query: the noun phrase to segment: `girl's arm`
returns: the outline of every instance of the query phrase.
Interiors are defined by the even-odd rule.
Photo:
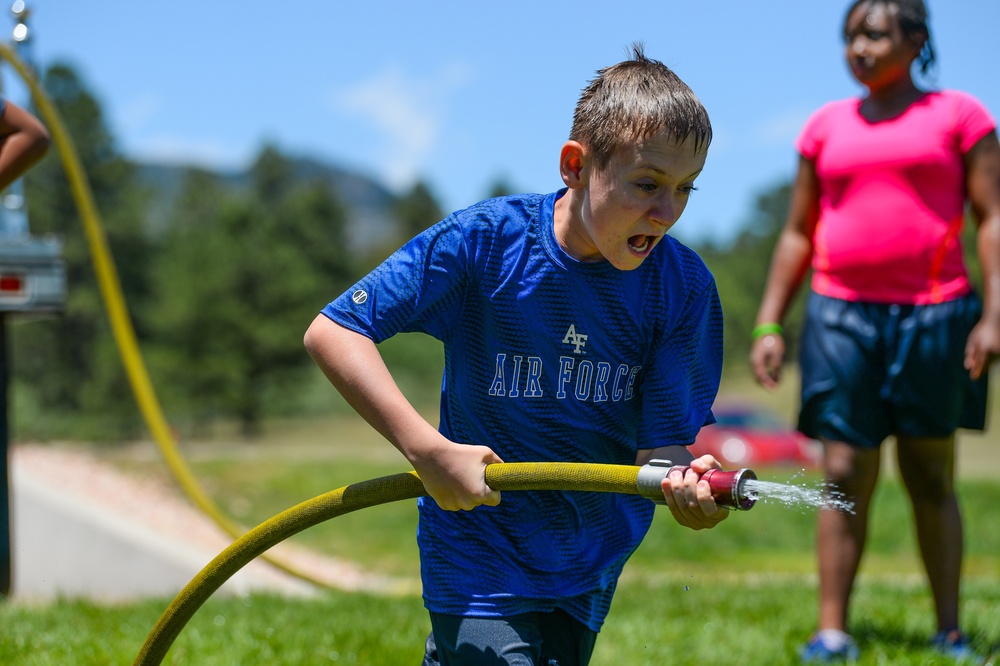
[[[780,324],[807,271],[813,252],[813,234],[819,213],[819,186],[814,164],[801,156],[797,176],[794,184],[788,216],[772,257],[768,278],[756,320],[756,325],[767,324]],[[758,382],[768,388],[775,388],[780,378],[780,373],[784,358],[784,340],[780,333],[773,332],[754,338],[750,357],[751,367]]]
[[[968,198],[974,215],[978,223],[977,240],[977,250],[983,276],[983,315],[970,334],[965,351],[965,366],[974,380],[980,377],[1000,353],[1000,143],[995,132],[991,132],[977,142],[965,156]]]

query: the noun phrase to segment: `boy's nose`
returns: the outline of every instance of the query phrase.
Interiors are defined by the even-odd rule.
[[[673,202],[667,197],[656,202],[650,210],[649,215],[649,219],[654,223],[661,226],[668,227],[672,226],[676,220],[675,208]]]

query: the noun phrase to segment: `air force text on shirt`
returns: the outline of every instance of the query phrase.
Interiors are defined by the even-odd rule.
[[[582,402],[591,401],[597,403],[611,401],[631,400],[634,396],[634,385],[642,365],[615,364],[584,358],[587,335],[577,333],[572,324],[561,342],[567,345],[570,353],[559,357],[558,365],[554,370],[545,368],[542,357],[520,354],[497,353],[494,377],[489,389],[489,395],[496,397],[523,398],[543,398],[546,394],[546,387],[553,391],[557,399],[573,398]]]

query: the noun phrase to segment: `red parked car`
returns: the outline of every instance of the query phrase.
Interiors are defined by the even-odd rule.
[[[807,468],[816,468],[820,465],[821,445],[797,431],[788,423],[768,410],[755,405],[717,404],[713,408],[717,423],[701,428],[695,443],[688,448],[696,457],[711,453],[726,469],[773,466],[797,466]]]

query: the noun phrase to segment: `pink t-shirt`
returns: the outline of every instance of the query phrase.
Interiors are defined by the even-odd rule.
[[[841,100],[824,105],[807,122],[795,146],[804,157],[814,163],[819,181],[820,215],[814,234],[813,291],[844,300],[908,304],[936,303],[960,297],[970,291],[960,240],[965,208],[965,171],[962,156],[995,127],[995,121],[980,101],[965,93],[947,90],[928,93],[898,117],[877,123],[868,122],[859,114],[860,99]]]

